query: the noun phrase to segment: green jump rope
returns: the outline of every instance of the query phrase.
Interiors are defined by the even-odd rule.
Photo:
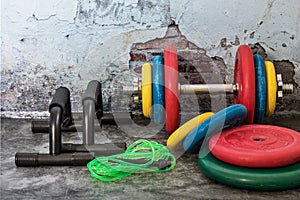
[[[106,156],[98,157],[93,160],[87,164],[87,168],[89,169],[91,177],[98,179],[105,182],[110,182],[118,180],[131,175],[135,173],[148,172],[166,172],[170,171],[175,167],[176,163],[176,158],[169,151],[167,147],[163,145],[156,142],[142,139],[136,141],[129,146],[124,153],[110,156]]]

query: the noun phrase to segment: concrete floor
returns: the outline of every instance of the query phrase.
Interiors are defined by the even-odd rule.
[[[1,124],[1,199],[153,199],[257,199],[300,199],[300,188],[286,191],[264,192],[233,188],[216,182],[206,177],[199,169],[197,163],[197,155],[185,154],[178,159],[176,167],[170,172],[164,173],[150,173],[136,174],[112,183],[105,183],[90,177],[87,167],[42,167],[34,168],[16,167],[14,157],[16,152],[33,152],[48,153],[48,135],[44,133],[32,133],[30,120],[16,119],[2,119]],[[129,144],[134,140],[113,125],[105,125],[101,131],[96,134],[96,141],[108,142],[110,141],[117,142],[124,141]],[[300,131],[299,116],[290,118],[277,120],[276,117],[265,122],[285,126]],[[79,133],[63,133],[63,142],[69,142],[80,143],[81,137]],[[166,140],[166,133],[160,133],[162,134],[153,138],[164,143]]]

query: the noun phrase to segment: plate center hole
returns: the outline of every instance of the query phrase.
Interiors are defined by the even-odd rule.
[[[264,138],[260,138],[256,137],[252,139],[254,140],[253,141],[261,142],[266,140]]]

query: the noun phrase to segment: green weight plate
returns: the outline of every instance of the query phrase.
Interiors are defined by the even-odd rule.
[[[203,173],[210,178],[222,183],[228,185],[235,187],[254,190],[265,190],[269,191],[274,190],[283,190],[295,188],[300,187],[300,162],[295,164],[283,167],[275,168],[254,168],[240,167],[228,164],[221,161],[217,159],[210,153],[202,157],[200,152],[199,156],[198,161],[199,166]]]

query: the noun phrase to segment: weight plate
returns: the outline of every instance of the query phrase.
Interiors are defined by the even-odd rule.
[[[179,110],[178,89],[178,63],[177,52],[176,48],[172,46],[169,46],[165,48],[164,53],[164,61],[165,69],[164,67],[165,79],[165,98],[166,120],[166,131],[171,134],[172,133],[179,127]]]
[[[211,153],[207,153],[205,157],[200,156],[201,152],[200,152],[198,160],[198,164],[202,172],[208,177],[224,184],[240,188],[256,190],[283,190],[295,188],[300,187],[300,162],[295,164],[283,167],[275,168],[256,168],[240,167],[228,164],[216,159]],[[208,151],[207,145],[205,150]]]
[[[255,104],[255,108],[254,123],[261,123],[265,115],[266,101],[266,77],[264,61],[262,57],[258,54],[255,54],[254,57],[255,68],[256,86],[256,92],[255,97],[256,95]]]
[[[255,73],[253,57],[250,47],[246,45],[241,45],[238,49],[236,55],[235,61],[234,78],[234,83],[238,85],[238,90],[237,94],[234,95],[234,103],[237,104],[242,104],[247,108],[248,114],[245,123],[253,123],[254,118],[255,106]]]
[[[149,63],[144,63],[142,67],[142,105],[143,113],[145,117],[150,117],[150,110],[152,106],[152,75],[151,64]]]
[[[152,107],[153,113],[153,118],[155,123],[159,124],[163,124],[165,120],[164,103],[164,71],[163,60],[161,56],[155,56],[152,61],[152,80],[153,86],[152,90],[153,96],[153,109]]]
[[[188,134],[195,128],[204,121],[213,115],[213,113],[212,112],[208,112],[199,115],[186,122],[186,123],[181,126],[171,134],[167,141],[167,146],[170,150],[174,150],[177,146],[178,145],[182,144],[181,143]]]
[[[275,109],[276,103],[276,96],[277,90],[276,75],[275,68],[272,62],[268,61],[265,62],[266,80],[267,89],[266,92],[266,109],[265,116],[269,116],[273,114]]]
[[[245,119],[247,115],[247,111],[246,107],[240,104],[236,104],[228,107],[218,112],[214,115],[213,115],[195,128],[185,137],[183,144],[184,150],[188,152],[194,152],[198,151],[200,147],[201,139],[207,136],[206,140],[208,141],[209,138],[213,135],[218,133],[224,129],[229,127],[236,126],[240,125]]]
[[[209,142],[209,148],[215,157],[227,163],[240,166],[256,168],[268,168],[286,166],[300,161],[300,134],[293,130],[281,127],[268,125],[246,125],[238,127],[225,130],[221,133],[214,135]]]

